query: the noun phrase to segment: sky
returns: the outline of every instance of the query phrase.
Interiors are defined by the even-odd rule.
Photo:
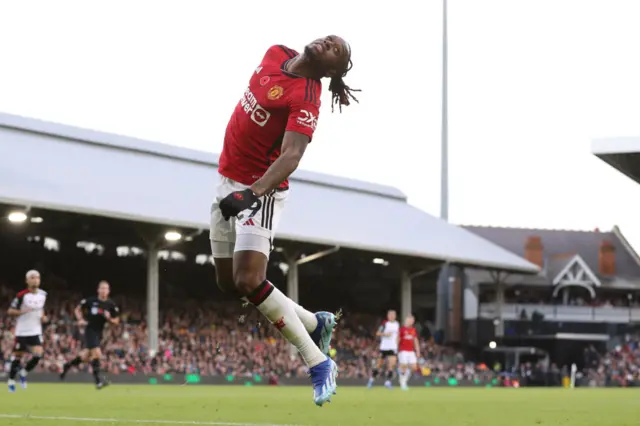
[[[354,67],[345,80],[352,87],[361,89],[360,102],[331,115],[329,91],[325,90],[318,128],[301,168],[395,186],[407,194],[410,203],[434,215],[439,215],[441,100],[441,0],[360,2],[337,0],[309,3],[286,0],[246,0],[240,1],[174,0],[23,0],[19,2],[0,1],[0,111],[212,152],[221,151],[225,125],[267,47],[277,43],[298,49],[318,37],[336,33],[351,42]],[[619,225],[632,244],[640,249],[640,186],[591,155],[590,140],[597,137],[640,136],[640,59],[638,55],[640,2],[628,0],[449,0],[449,81],[450,221],[457,224],[603,230]]]

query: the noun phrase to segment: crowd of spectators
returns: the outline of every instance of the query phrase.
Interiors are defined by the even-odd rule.
[[[144,301],[133,298],[114,298],[121,309],[121,325],[108,327],[104,333],[103,368],[110,374],[137,374],[196,373],[207,376],[214,375],[244,377],[306,377],[306,369],[300,358],[271,325],[264,321],[255,309],[232,302],[217,303],[198,300],[182,300],[173,299],[170,306],[162,306],[160,312],[159,350],[154,354],[148,351]],[[346,313],[340,320],[334,336],[333,347],[343,378],[367,378],[378,352],[375,335],[380,319],[373,316]],[[74,356],[81,348],[82,330],[76,327],[73,309],[82,296],[73,292],[57,291],[49,294],[46,313],[50,321],[44,332],[45,354],[37,371],[59,372],[63,363]],[[422,339],[420,373],[435,378],[475,379],[489,373],[487,369],[465,360],[460,352],[435,344],[432,339]],[[0,311],[0,358],[8,359],[13,345],[13,320],[5,315],[6,309]],[[8,302],[14,293],[0,286],[0,300]]]
[[[586,367],[585,372],[586,385],[591,386],[608,386],[631,387],[640,386],[640,335],[626,335],[620,343],[603,355],[599,354],[593,347],[585,349],[585,363]]]
[[[579,288],[578,290],[573,289],[573,293],[569,293],[566,299],[562,295],[553,296],[553,288],[516,289],[505,290],[504,301],[507,304],[524,305],[539,305],[543,306],[556,305],[587,307],[628,308],[636,308],[640,307],[640,299],[633,294],[620,291],[601,291],[593,298],[583,289]],[[496,292],[491,290],[486,290],[481,293],[480,298],[480,303],[494,303],[497,299]]]
[[[162,306],[160,312],[159,350],[155,354],[148,351],[144,301],[138,299],[116,297],[116,302],[121,308],[121,325],[108,327],[105,332],[103,346],[104,351],[103,368],[110,374],[175,374],[196,373],[204,376],[267,377],[275,376],[281,378],[306,377],[307,371],[299,356],[271,325],[264,321],[255,309],[233,302],[209,302],[173,299],[170,306]],[[378,345],[374,335],[381,319],[370,315],[346,313],[340,320],[334,336],[333,346],[342,377],[366,379],[378,354]],[[37,371],[59,372],[64,362],[74,356],[80,350],[83,330],[76,326],[73,310],[82,296],[70,291],[57,291],[49,294],[46,313],[51,321],[44,331],[45,353]],[[583,384],[590,386],[640,386],[640,335],[627,335],[611,350],[603,354],[590,347],[585,350]],[[439,345],[429,338],[421,338],[420,375],[434,379],[485,380],[496,373],[496,368],[470,362],[459,352],[449,347]],[[0,365],[9,359],[13,345],[13,319],[7,316],[5,308],[15,292],[0,285],[0,298],[3,302],[0,313]],[[83,366],[78,371],[84,371],[89,367]]]

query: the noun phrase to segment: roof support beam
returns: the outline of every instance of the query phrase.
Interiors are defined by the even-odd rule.
[[[197,230],[177,241],[169,242],[164,239],[164,233],[160,233],[154,236],[146,235],[142,230],[138,230],[142,237],[147,243],[147,314],[148,336],[148,346],[151,357],[155,356],[158,349],[159,335],[159,251],[170,248],[184,241],[189,241],[203,232],[203,230]]]
[[[287,280],[287,295],[294,303],[299,304],[299,271],[298,269],[300,265],[314,261],[326,256],[330,255],[339,251],[340,247],[337,246],[332,248],[315,253],[301,258],[299,252],[286,251],[282,252],[287,262],[288,267],[286,272]],[[297,353],[297,349],[291,344],[290,348],[292,356]]]
[[[158,256],[159,250],[155,245],[151,244],[147,248],[147,314],[148,338],[149,355],[153,359],[158,349],[159,325],[159,262]]]
[[[286,272],[287,278],[287,296],[297,304],[299,300],[299,297],[298,266],[317,260],[321,258],[335,253],[339,251],[340,247],[337,246],[332,248],[317,252],[310,255],[305,255],[301,258],[299,252],[285,251],[283,253],[286,260],[288,268]]]
[[[326,256],[333,254],[339,251],[341,247],[337,246],[326,250],[320,251],[310,255],[305,255],[297,260],[295,264],[300,265],[314,261]]]
[[[412,314],[412,282],[411,277],[405,269],[401,273],[400,297],[401,305],[401,325],[402,321]]]

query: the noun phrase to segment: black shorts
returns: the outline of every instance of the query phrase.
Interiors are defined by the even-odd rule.
[[[388,357],[392,357],[390,356],[396,357],[397,355],[396,351],[390,350],[381,350],[380,353],[382,359],[386,359]]]
[[[14,345],[13,352],[25,352],[29,351],[32,347],[37,346],[43,346],[43,340],[41,335],[33,335],[31,336],[16,336]]]
[[[102,339],[102,333],[87,327],[84,334],[84,349],[93,349],[100,348],[101,343]]]

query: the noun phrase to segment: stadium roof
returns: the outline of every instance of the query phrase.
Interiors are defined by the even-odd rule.
[[[176,226],[203,229],[208,229],[210,204],[212,200],[218,155],[0,113],[0,202]],[[363,250],[447,261],[468,265],[535,274],[539,268],[520,257],[468,231],[440,220],[408,204],[405,195],[395,188],[321,174],[298,171],[292,178],[292,193],[279,228],[278,237],[287,240],[339,246]]]
[[[610,165],[636,182],[640,183],[640,137],[620,137],[618,138],[596,139],[592,141],[592,151],[596,156]]]

